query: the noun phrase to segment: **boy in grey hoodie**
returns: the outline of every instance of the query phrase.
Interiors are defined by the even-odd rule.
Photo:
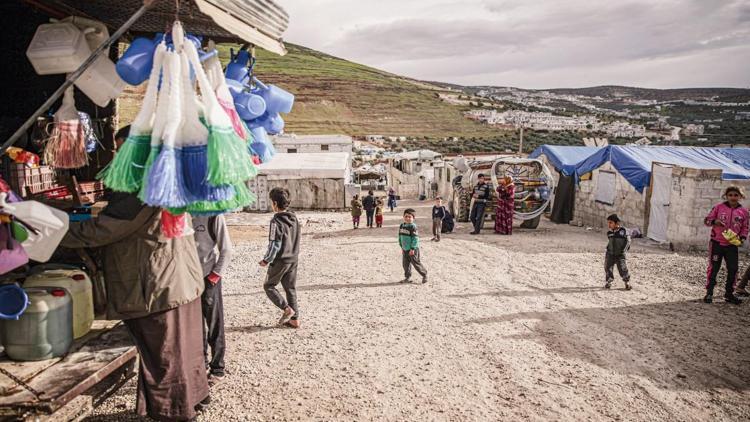
[[[259,264],[262,268],[268,266],[267,280],[264,284],[264,289],[271,302],[283,311],[279,324],[299,329],[299,310],[297,305],[296,282],[300,236],[299,224],[295,214],[287,210],[290,203],[290,192],[285,188],[273,188],[269,194],[275,214],[270,223],[268,251]],[[286,301],[281,295],[276,287],[280,282],[286,294]]]
[[[205,289],[201,297],[202,313],[205,322],[203,326],[204,344],[204,354],[209,372],[209,383],[213,384],[224,376],[225,335],[223,301],[221,283],[222,277],[231,257],[232,247],[225,221],[222,215],[216,216],[193,216],[192,220],[193,224],[195,242],[197,246],[199,260],[202,265]],[[208,349],[209,345],[211,349],[211,359],[208,361]]]

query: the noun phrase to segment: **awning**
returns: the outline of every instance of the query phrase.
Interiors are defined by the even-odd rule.
[[[287,54],[281,37],[288,26],[289,18],[287,12],[273,0],[180,0],[179,18],[188,32],[210,38],[218,42],[230,42],[249,43],[281,55]],[[21,0],[33,7],[36,6],[48,13],[59,13],[59,17],[74,15],[98,20],[104,22],[112,32],[118,28],[137,10],[142,6],[144,0]],[[133,34],[163,32],[170,28],[175,16],[175,0],[157,0],[148,12],[131,27]]]
[[[551,164],[565,176],[573,176],[577,179],[579,175],[577,175],[578,166],[583,162],[596,153],[603,149],[602,147],[574,146],[544,145],[539,147],[529,155],[529,158],[536,158],[544,154]]]

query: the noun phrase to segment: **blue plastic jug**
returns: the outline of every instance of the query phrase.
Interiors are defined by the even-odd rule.
[[[153,65],[153,58],[156,46],[162,39],[162,34],[157,34],[156,39],[150,39],[142,37],[135,38],[128,48],[116,64],[116,70],[121,79],[131,85],[135,86],[139,85],[148,79]]]
[[[256,120],[265,129],[267,133],[272,135],[276,135],[282,132],[285,126],[285,123],[282,117],[278,114],[271,114],[267,111],[262,117]]]
[[[241,49],[235,56],[233,49],[230,49],[230,61],[227,65],[225,72],[225,78],[233,80],[241,83],[245,82],[249,74],[248,64],[250,61],[250,53],[245,49]]]
[[[0,319],[18,320],[26,309],[29,303],[29,299],[27,294],[21,287],[14,283],[0,286]]]
[[[270,114],[287,113],[291,112],[294,102],[294,95],[274,85],[266,85],[264,84],[256,78],[254,80],[258,88],[253,92],[263,97],[266,103],[267,112]]]
[[[259,157],[262,163],[270,161],[276,152],[272,144],[268,138],[265,128],[260,126],[250,130],[253,137],[253,141],[250,146],[250,147]]]

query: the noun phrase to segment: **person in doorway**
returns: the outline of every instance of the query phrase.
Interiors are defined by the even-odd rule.
[[[607,233],[608,241],[605,258],[605,288],[609,289],[614,281],[614,276],[613,269],[616,264],[620,276],[623,280],[625,284],[625,290],[631,290],[630,277],[626,261],[626,254],[630,247],[630,238],[626,228],[622,227],[620,219],[615,213],[607,217],[608,232]]]
[[[412,266],[422,277],[422,283],[428,283],[427,272],[420,260],[419,238],[417,226],[415,222],[415,209],[408,208],[404,211],[403,222],[399,227],[399,243],[402,253],[402,264],[404,271],[405,278],[400,282],[405,283],[411,283]]]
[[[441,197],[436,197],[435,204],[432,209],[432,232],[433,236],[431,241],[439,242],[441,237],[443,221],[448,213],[445,207],[443,206]]]
[[[375,215],[375,221],[376,227],[381,228],[382,228],[384,217],[384,203],[382,198],[377,196],[376,200]]]
[[[161,230],[162,209],[145,206],[134,194],[114,192],[107,205],[98,216],[87,221],[71,223],[61,245],[68,248],[102,248],[103,268],[107,291],[107,319],[122,319],[133,340],[140,356],[136,408],[138,415],[158,420],[191,420],[196,417],[196,411],[210,402],[203,352],[201,300],[204,284],[194,236],[165,237]]]
[[[731,186],[725,189],[723,197],[725,201],[715,206],[705,218],[705,224],[711,227],[709,251],[709,261],[707,274],[706,294],[704,298],[704,303],[712,303],[714,288],[717,282],[717,278],[723,259],[726,263],[727,273],[724,298],[727,303],[736,304],[741,304],[741,300],[733,294],[738,270],[738,262],[739,256],[738,248],[748,237],[748,220],[750,216],[747,209],[742,206],[739,201],[745,196],[738,186]]]
[[[511,235],[514,214],[515,198],[515,185],[512,178],[509,176],[505,176],[504,178],[500,179],[497,191],[498,196],[495,217],[495,232],[504,235]]]
[[[202,265],[205,289],[201,297],[201,303],[204,322],[203,327],[204,349],[204,356],[209,374],[209,385],[213,386],[225,376],[224,365],[225,345],[224,315],[222,289],[222,277],[231,258],[232,247],[225,220],[222,214],[216,216],[193,216],[194,237],[197,247],[199,260]],[[208,353],[209,345],[211,350],[211,358],[208,360]]]
[[[285,188],[273,188],[269,194],[275,214],[270,223],[268,251],[259,264],[262,268],[268,266],[267,278],[263,288],[271,302],[283,311],[278,324],[295,328],[299,328],[299,310],[297,301],[296,284],[300,237],[300,227],[295,214],[287,209],[290,203],[290,192]],[[286,301],[275,287],[280,283],[286,294]]]
[[[367,195],[362,201],[362,206],[366,214],[366,222],[368,228],[373,228],[374,223],[374,219],[375,209],[376,203],[374,195],[372,190],[370,190]]]
[[[388,191],[388,202],[387,204],[390,209],[391,212],[393,212],[397,205],[396,200],[396,195],[395,191],[391,186]]]
[[[474,229],[470,234],[479,234],[484,222],[484,218],[486,206],[491,197],[491,193],[490,186],[485,181],[485,174],[478,174],[478,182],[473,191],[473,203],[470,214],[470,221],[472,222]]]
[[[350,203],[353,227],[353,229],[357,229],[359,225],[361,214],[362,216],[362,204],[359,199],[359,195],[355,194],[353,198]]]

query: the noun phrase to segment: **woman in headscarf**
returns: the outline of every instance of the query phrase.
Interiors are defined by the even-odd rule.
[[[511,177],[510,176],[506,176],[499,180],[499,185],[497,189],[498,196],[496,209],[495,228],[495,232],[504,235],[512,235],[512,229],[514,210],[515,186]]]
[[[104,274],[107,292],[107,319],[123,319],[139,352],[139,374],[136,410],[139,415],[159,420],[181,421],[196,418],[196,408],[209,403],[209,389],[203,353],[201,295],[204,289],[201,269],[193,236],[189,235],[168,239],[161,232],[162,210],[144,205],[134,194],[114,193],[99,216],[83,222],[72,223],[60,245],[70,248],[101,247]],[[192,227],[189,220],[186,226]]]

